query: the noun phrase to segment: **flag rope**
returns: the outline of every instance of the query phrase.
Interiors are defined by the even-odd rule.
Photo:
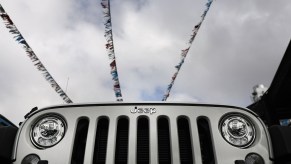
[[[166,93],[164,95],[162,101],[166,101],[170,94],[170,92],[172,88],[180,70],[185,60],[195,38],[205,18],[207,13],[208,12],[213,1],[214,0],[207,0],[209,1],[205,4],[206,8],[201,16],[201,19],[198,24],[195,25],[193,30],[192,30],[193,32],[187,44],[187,48],[183,49],[181,52],[181,58],[179,64],[175,66],[176,70],[173,76],[172,76],[170,84],[167,87]]]
[[[15,40],[20,44],[21,44],[23,48],[34,65],[39,71],[41,71],[46,80],[47,81],[48,81],[51,86],[63,100],[67,103],[73,103],[73,102],[57,83],[52,76],[45,67],[40,60],[36,55],[32,49],[22,35],[8,15],[5,11],[1,4],[0,5],[0,15],[3,20],[5,25],[8,30],[9,28],[9,32],[14,35]]]
[[[116,98],[117,101],[123,101],[120,84],[118,74],[116,62],[115,52],[114,50],[113,37],[112,28],[111,17],[110,4],[110,0],[102,0],[101,3],[101,5],[103,9],[104,20],[105,32],[105,37],[107,42],[105,46],[106,46],[107,53],[110,61],[111,74],[113,82],[114,82],[113,87],[113,88]]]

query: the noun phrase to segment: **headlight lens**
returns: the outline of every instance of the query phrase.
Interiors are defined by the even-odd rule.
[[[32,127],[31,132],[31,138],[32,142],[36,147],[41,148],[46,148],[51,147],[55,145],[59,142],[61,141],[65,134],[66,130],[66,123],[63,118],[57,115],[48,115],[43,117],[42,117],[38,120],[36,122]]]
[[[247,147],[251,145],[255,138],[255,129],[253,123],[245,116],[241,114],[229,114],[222,118],[220,122],[220,130],[223,137],[227,142],[234,146],[238,147],[243,148]]]

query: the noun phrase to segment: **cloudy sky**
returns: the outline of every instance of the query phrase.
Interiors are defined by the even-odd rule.
[[[291,0],[215,0],[197,36],[175,83],[168,101],[185,101],[216,104],[226,104],[244,107],[252,103],[250,97],[253,85],[260,84],[269,86],[277,69],[291,37]],[[106,53],[102,10],[99,0],[80,1],[76,0],[25,0],[0,0],[1,4],[14,22],[34,51],[58,83],[65,91],[68,78],[67,94],[75,103],[115,101],[108,57]],[[201,15],[205,8],[206,0],[185,0],[181,1],[173,0],[111,0],[112,19],[114,35],[115,50],[119,75],[124,101],[160,101],[163,96],[180,59],[180,51],[186,47],[193,28],[200,20]],[[55,104],[63,104],[62,100],[54,91],[40,73],[33,65],[20,45],[16,43],[12,36],[8,31],[1,20],[0,25],[0,113],[9,118],[16,124],[23,120],[23,116],[34,106],[43,107]]]

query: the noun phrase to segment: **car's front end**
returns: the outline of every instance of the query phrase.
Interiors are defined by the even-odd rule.
[[[45,108],[32,112],[21,126],[15,141],[13,157],[15,164],[46,163],[52,164],[107,163],[172,163],[176,164],[180,163],[213,164],[271,164],[272,152],[269,135],[265,126],[258,116],[247,109],[229,106],[215,105],[209,105],[185,103],[106,103],[102,104],[83,104],[56,106]]]

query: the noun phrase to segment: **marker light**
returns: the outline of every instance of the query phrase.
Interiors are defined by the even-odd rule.
[[[262,157],[259,155],[255,153],[251,153],[247,155],[245,161],[246,164],[264,164],[265,163]]]
[[[40,160],[39,156],[35,154],[30,154],[28,155],[22,160],[21,164],[38,164],[38,163]]]
[[[41,148],[46,148],[51,147],[55,145],[59,142],[61,141],[65,134],[66,128],[66,124],[65,122],[60,116],[56,115],[48,115],[43,117],[42,117],[38,120],[35,123],[32,127],[31,132],[31,138],[32,142],[36,147]]]
[[[253,123],[246,117],[240,114],[232,114],[225,116],[220,122],[220,130],[223,137],[227,142],[234,146],[242,148],[246,148],[252,144],[255,138],[255,129]]]

